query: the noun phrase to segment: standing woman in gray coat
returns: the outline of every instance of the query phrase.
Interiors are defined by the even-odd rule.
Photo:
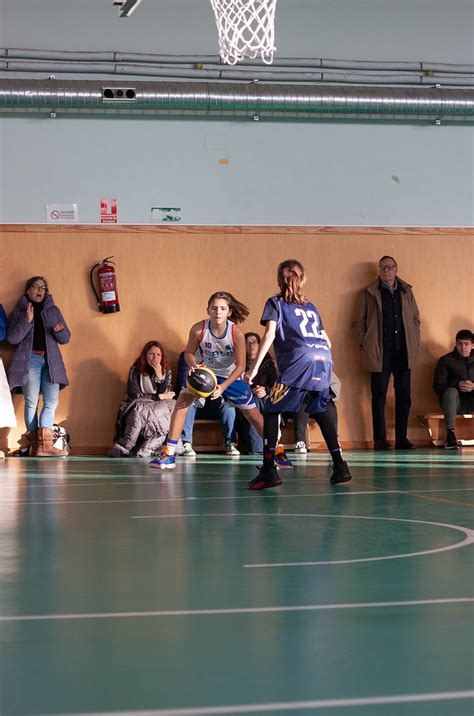
[[[59,399],[59,390],[68,385],[64,363],[58,346],[70,342],[70,332],[59,309],[54,303],[53,298],[48,291],[48,284],[44,276],[34,276],[27,280],[24,294],[19,300],[11,316],[7,336],[8,341],[17,346],[8,375],[10,388],[16,392],[22,392],[24,399],[24,417],[27,430],[26,437],[31,446],[30,454],[40,456],[64,456],[64,452],[53,447],[53,427],[55,412]],[[40,393],[43,397],[42,409],[38,419],[38,406]]]

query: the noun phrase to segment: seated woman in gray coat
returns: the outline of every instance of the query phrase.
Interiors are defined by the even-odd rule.
[[[8,373],[10,387],[13,391],[22,393],[24,398],[24,414],[27,433],[23,436],[30,445],[30,455],[41,457],[50,456],[65,456],[65,452],[53,446],[53,426],[56,410],[59,400],[59,391],[69,384],[59,345],[68,343],[71,335],[59,308],[54,303],[53,296],[49,293],[47,280],[42,276],[34,276],[27,280],[24,294],[19,300],[11,316],[7,333],[7,340],[17,347]],[[43,405],[38,419],[38,407],[40,393],[43,398]]]
[[[114,445],[108,452],[109,457],[124,457],[132,455],[147,457],[160,451],[168,432],[171,416],[176,401],[173,399],[175,394],[172,388],[172,375],[164,349],[158,341],[149,341],[144,346],[140,354],[130,368],[126,392],[118,412],[114,437]]]

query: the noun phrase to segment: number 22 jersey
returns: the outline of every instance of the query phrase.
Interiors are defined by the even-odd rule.
[[[328,342],[322,334],[323,328],[322,320],[316,307],[310,302],[300,305],[287,302],[279,296],[273,296],[266,301],[260,323],[264,326],[270,320],[276,321],[276,331],[274,343],[274,349],[279,371],[278,381],[286,385],[313,391],[322,391],[329,387],[332,370],[332,357]]]

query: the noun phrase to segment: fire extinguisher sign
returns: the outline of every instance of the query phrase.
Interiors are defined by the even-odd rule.
[[[101,224],[110,223],[117,223],[117,201],[114,197],[109,199],[101,199],[101,209],[100,220]]]

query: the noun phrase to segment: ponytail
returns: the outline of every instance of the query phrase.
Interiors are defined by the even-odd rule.
[[[277,279],[280,290],[279,296],[288,303],[296,304],[300,305],[305,304],[307,300],[303,292],[303,287],[306,281],[306,277],[303,265],[298,260],[287,260],[279,264],[277,271]]]

